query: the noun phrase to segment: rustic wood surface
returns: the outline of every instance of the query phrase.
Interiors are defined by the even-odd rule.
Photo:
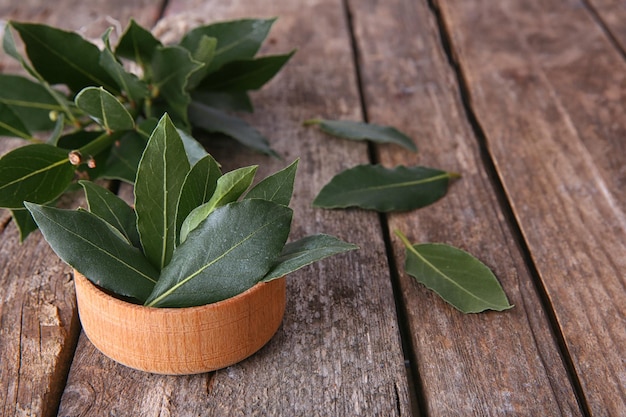
[[[467,1],[438,1],[467,85],[473,110],[484,132],[486,144],[492,157],[553,312],[558,337],[563,339],[565,352],[575,371],[574,378],[580,387],[584,411],[594,415],[622,415],[626,409],[626,282],[626,196],[625,91],[626,62],[590,14],[583,2],[534,1],[480,2],[469,7]]]
[[[519,415],[579,415],[580,411],[546,315],[542,310],[541,302],[502,204],[497,198],[498,189],[483,162],[479,143],[465,114],[454,73],[441,46],[436,19],[425,3],[394,0],[384,2],[350,1],[363,86],[365,107],[370,122],[393,124],[416,138],[420,153],[412,155],[396,147],[382,146],[377,149],[377,158],[386,166],[421,164],[460,173],[464,176],[452,185],[449,194],[439,202],[416,212],[389,216],[390,231],[400,230],[415,242],[444,242],[464,249],[477,256],[493,269],[503,285],[514,308],[510,312],[464,316],[405,274],[400,274],[400,286],[411,338],[413,360],[422,383],[424,415],[482,415],[486,416]],[[398,239],[393,239],[398,271],[403,269],[404,247]],[[478,379],[490,384],[474,384]]]
[[[419,416],[517,415],[626,416],[626,140],[625,5],[615,0],[508,0],[503,2],[446,0],[375,0],[235,1],[168,0],[166,6],[145,0],[94,2],[63,0],[55,2],[0,0],[0,19],[41,21],[96,37],[110,24],[124,26],[131,16],[169,40],[197,24],[230,18],[279,16],[263,53],[282,53],[298,47],[296,56],[267,87],[252,96],[257,112],[245,117],[267,136],[284,161],[262,156],[229,141],[203,141],[225,170],[260,163],[259,178],[301,158],[295,196],[293,238],[326,231],[360,245],[361,250],[326,260],[289,276],[286,316],[278,333],[260,352],[239,364],[211,373],[182,377],[151,375],[126,368],[100,354],[80,331],[75,306],[72,277],[37,232],[21,245],[8,211],[0,212],[0,415],[59,416],[195,416],[204,415]],[[414,212],[382,216],[358,210],[328,211],[311,208],[310,203],[326,181],[343,169],[369,161],[387,166],[420,164],[462,173],[445,198],[431,206]],[[494,270],[515,308],[506,312],[462,315],[403,272],[404,250],[392,233],[399,228],[414,242],[446,242],[470,251]],[[396,126],[413,137],[420,151],[414,155],[392,145],[375,147],[331,138],[300,123],[311,117],[363,120]],[[5,55],[0,53],[0,72],[20,71]],[[19,145],[20,141],[1,138],[0,155]],[[120,195],[132,200],[132,188],[122,185]],[[81,196],[72,196],[64,204],[75,205]]]

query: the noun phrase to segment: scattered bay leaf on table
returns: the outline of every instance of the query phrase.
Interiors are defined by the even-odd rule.
[[[406,254],[405,269],[407,273],[436,293],[447,302],[463,313],[475,313],[490,309],[491,310],[502,311],[511,308],[505,293],[492,271],[475,257],[464,251],[448,245],[433,243],[412,245],[403,234],[396,231],[406,248]]]
[[[344,171],[336,175],[329,183],[324,186],[313,202],[313,206],[325,208],[339,208],[356,207],[384,212],[413,210],[431,204],[446,194],[450,179],[459,176],[456,174],[422,166],[409,167],[401,166],[391,169],[378,165],[364,164]]]
[[[156,268],[161,269],[169,263],[176,243],[176,212],[178,205],[178,201],[183,184],[190,167],[184,147],[176,128],[166,113],[161,119],[149,140],[138,167],[137,179],[135,183],[135,208],[137,215],[137,225],[143,249],[146,256]]]
[[[397,129],[391,126],[385,126],[355,121],[343,120],[334,120],[312,119],[304,122],[305,125],[319,125],[320,129],[324,132],[331,135],[352,140],[367,140],[378,143],[393,143],[404,147],[412,151],[417,152],[417,148],[411,138]]]
[[[182,307],[208,304],[232,297],[250,288],[263,278],[280,254],[288,237],[293,211],[287,207],[259,199],[252,199],[229,204],[216,209],[209,217],[190,233],[184,243],[177,247],[170,263],[162,270],[160,278],[146,304],[150,306],[163,307]]]
[[[297,241],[286,244],[280,256],[262,281],[267,282],[282,277],[303,267],[325,258],[347,251],[358,249],[357,245],[345,242],[333,236],[321,234],[308,236]]]
[[[92,213],[82,210],[64,210],[29,203],[25,203],[26,207],[30,211],[47,241],[58,256],[64,261],[98,285],[123,296],[133,297],[143,302],[151,292],[158,278],[159,273],[142,254],[140,250],[134,247],[106,222]]]

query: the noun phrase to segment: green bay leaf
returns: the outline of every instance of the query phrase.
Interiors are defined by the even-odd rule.
[[[261,45],[265,39],[275,19],[243,19],[241,20],[226,21],[197,27],[189,31],[181,40],[180,45],[193,53],[197,50],[204,37],[217,38],[217,44],[212,59],[206,73],[213,72],[228,62],[235,60],[252,58],[258,51]]]
[[[191,232],[185,242],[177,248],[170,264],[162,271],[161,276],[146,304],[158,307],[182,307],[208,304],[232,297],[250,288],[265,276],[282,250],[288,237],[292,215],[292,209],[264,200],[252,199],[229,204],[215,210],[198,228]]]
[[[357,207],[381,212],[404,211],[420,208],[433,203],[445,195],[447,191],[449,180],[459,175],[435,169],[419,166],[411,167],[399,166],[392,169],[388,169],[379,165],[371,165],[365,164],[344,171],[336,175],[329,183],[324,186],[313,202],[313,206],[325,208],[338,208]]]
[[[135,124],[133,118],[125,107],[110,93],[100,87],[87,87],[80,91],[75,98],[75,102],[77,106],[91,117],[107,131],[129,130],[134,128]]]
[[[254,109],[250,98],[247,92],[243,91],[197,91],[195,90],[191,92],[192,100],[200,104],[220,110],[224,111],[245,112],[252,113]]]
[[[183,184],[190,167],[182,141],[174,125],[166,113],[161,119],[158,125],[151,135],[140,162],[135,183],[135,208],[137,215],[137,224],[142,245],[145,255],[159,270],[169,263],[176,243],[176,213],[178,201]]]
[[[337,254],[353,250],[358,249],[357,245],[345,242],[333,236],[321,234],[304,237],[297,241],[286,244],[280,256],[267,274],[263,277],[262,281],[267,282],[282,277],[303,267],[318,261]]]
[[[207,202],[193,209],[189,215],[184,220],[180,229],[180,242],[184,242],[189,233],[193,230],[213,212],[217,208],[237,200],[249,187],[253,180],[258,166],[250,166],[236,169],[225,174],[217,179],[215,190]]]
[[[61,259],[84,275],[94,283],[119,295],[131,297],[143,302],[152,290],[158,278],[158,272],[148,261],[139,250],[128,243],[105,222],[95,215],[83,210],[63,210],[30,203],[24,203],[33,216],[48,243]]]
[[[258,198],[277,203],[283,205],[288,206],[290,202],[293,192],[295,177],[299,160],[295,160],[294,162],[285,168],[265,178],[253,187],[245,196],[246,199],[254,198]]]
[[[391,126],[385,126],[355,121],[343,120],[332,120],[312,119],[304,122],[305,125],[318,125],[322,131],[328,134],[342,138],[353,140],[366,140],[381,144],[390,143],[396,144],[404,147],[412,151],[417,152],[417,148],[411,138],[397,129]]]
[[[230,62],[226,64],[220,69],[204,78],[202,82],[198,85],[197,90],[202,91],[240,91],[255,90],[259,89],[272,78],[274,77],[293,55],[294,51],[284,55],[267,56],[254,59],[240,60]]]
[[[50,111],[56,111],[60,112],[64,109],[58,104],[56,100],[44,86],[29,79],[16,75],[0,74],[0,104],[6,106],[6,110],[0,111],[0,123],[5,123],[5,116],[7,111],[14,113],[29,132],[50,130],[54,127],[54,123],[50,118]]]
[[[187,85],[187,90],[194,90],[198,85],[209,72],[210,64],[214,57],[217,45],[217,40],[216,38],[203,35],[200,39],[199,43],[195,51],[190,51],[194,60],[203,64],[203,66],[190,75]]]
[[[23,202],[28,201],[39,203],[46,203],[53,200],[63,193],[74,177],[75,167],[69,163],[67,151],[48,144],[34,144],[15,149],[0,158],[0,207],[12,209],[24,209]]]
[[[29,129],[27,128],[14,109],[5,104],[0,102],[0,136],[16,137],[27,140],[34,140]]]
[[[60,29],[41,24],[11,22],[11,26],[17,31],[24,42],[28,58],[38,73],[50,84],[66,84],[74,93],[88,86],[103,87],[110,91],[118,93],[115,82],[103,68],[99,65],[100,53],[99,49],[76,33],[64,31]]]
[[[120,38],[115,50],[115,55],[132,60],[142,67],[148,80],[152,77],[152,73],[150,64],[156,49],[162,46],[161,42],[153,36],[151,32],[141,26],[132,18],[129,24],[124,31]]]
[[[105,71],[115,80],[120,90],[124,92],[133,106],[139,107],[143,100],[149,96],[149,92],[147,84],[135,75],[126,71],[123,66],[117,59],[111,50],[107,46],[101,53],[100,60],[100,64]]]
[[[498,280],[489,268],[469,253],[445,244],[411,244],[406,237],[399,232],[396,232],[406,247],[406,254],[405,269],[407,273],[436,293],[447,302],[463,313],[475,313],[490,310],[502,311],[511,308],[507,298]]]
[[[136,224],[136,215],[134,211],[126,202],[110,191],[90,181],[79,181],[80,185],[83,187],[88,205],[89,211],[108,223],[119,231],[129,243],[138,248],[142,248]]]
[[[181,192],[178,204],[177,214],[177,231],[180,231],[185,218],[196,208],[206,203],[210,200],[216,189],[218,180],[222,175],[219,165],[211,155],[207,155],[194,164],[185,179]]]
[[[251,148],[268,155],[278,157],[278,154],[270,147],[267,139],[253,127],[240,118],[230,115],[220,110],[208,106],[193,100],[189,106],[189,119],[193,126],[210,133],[220,133],[228,136]]]
[[[160,104],[170,115],[177,124],[182,127],[189,127],[187,111],[191,99],[186,89],[189,76],[202,67],[202,64],[192,59],[191,55],[188,51],[180,47],[173,46],[166,47],[157,48],[152,57],[151,65],[153,74],[153,86],[158,89],[160,96],[165,100],[165,104]],[[159,108],[158,103],[155,103],[155,108]]]

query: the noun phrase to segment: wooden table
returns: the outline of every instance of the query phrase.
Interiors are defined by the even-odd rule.
[[[382,0],[261,0],[257,1],[141,0],[82,1],[1,0],[0,18],[44,22],[96,36],[115,20],[124,27],[131,16],[151,27],[162,17],[171,21],[169,28],[231,18],[279,16],[264,52],[279,53],[298,47],[297,55],[268,86],[254,96],[257,111],[248,119],[268,136],[286,161],[301,158],[296,194],[294,236],[319,232],[333,233],[363,248],[306,268],[289,278],[287,312],[281,329],[268,345],[250,359],[221,371],[188,377],[155,376],[128,369],[102,356],[80,332],[70,270],[57,259],[37,232],[22,245],[7,211],[0,216],[0,413],[4,416],[219,416],[234,415],[301,416],[561,416],[626,416],[626,61],[626,3],[615,0]],[[359,210],[331,211],[312,208],[310,203],[322,186],[342,170],[369,161],[387,166],[420,164],[463,173],[444,199],[422,210],[385,216]],[[515,308],[502,313],[462,315],[403,272],[404,249],[391,232],[399,228],[414,242],[445,242],[472,252],[494,270]],[[414,138],[421,151],[414,155],[392,146],[371,147],[326,136],[300,123],[311,117],[360,120],[396,126]],[[228,142],[208,148],[227,170],[258,162],[262,176],[283,166],[285,162],[260,155]],[[0,58],[1,71],[14,72],[18,66],[3,54]],[[2,154],[21,143],[5,138],[0,143]]]

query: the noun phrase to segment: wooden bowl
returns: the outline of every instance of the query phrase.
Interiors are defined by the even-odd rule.
[[[178,375],[202,373],[226,367],[247,358],[266,344],[278,330],[283,317],[286,300],[285,277],[266,283],[260,283],[245,292],[226,300],[203,306],[183,308],[159,308],[147,307],[126,302],[109,295],[97,287],[76,270],[74,274],[78,308],[83,330],[94,346],[111,359],[132,368],[153,373]]]

